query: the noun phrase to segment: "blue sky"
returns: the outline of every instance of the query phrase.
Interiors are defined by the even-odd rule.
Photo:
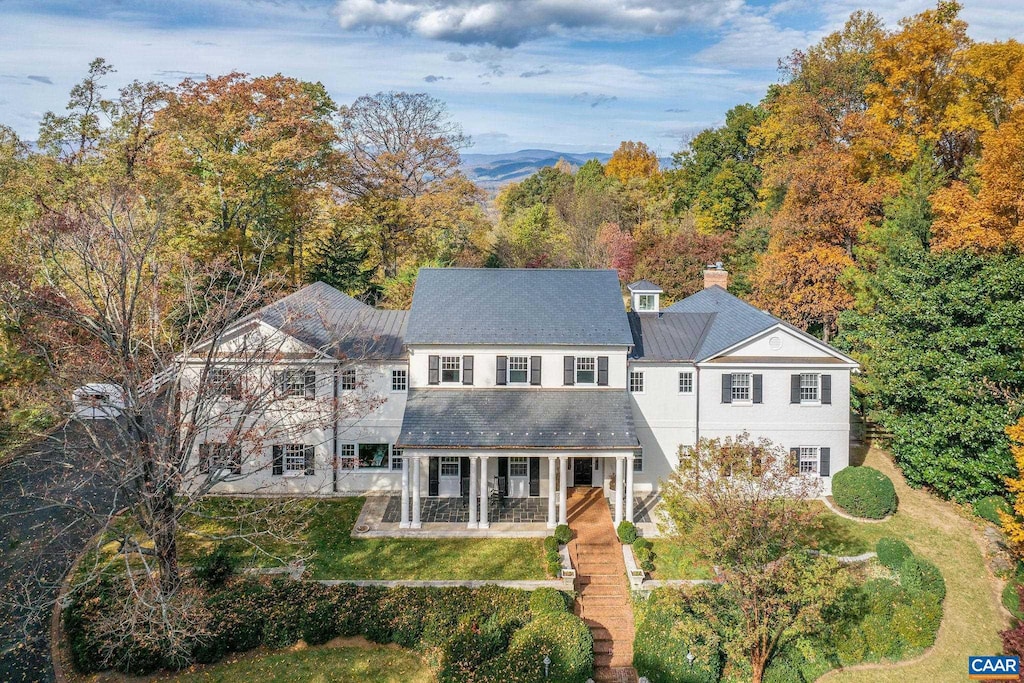
[[[932,6],[932,0],[311,0],[0,0],[0,121],[32,140],[44,111],[63,109],[69,88],[81,79],[91,58],[103,56],[119,70],[109,79],[112,89],[134,79],[175,83],[187,76],[199,77],[237,70],[255,74],[280,73],[323,83],[338,103],[350,102],[361,94],[394,89],[429,93],[446,102],[453,117],[475,141],[469,152],[491,153],[538,147],[569,151],[611,151],[624,139],[644,140],[664,157],[679,149],[694,132],[721,122],[730,106],[759,100],[767,86],[778,79],[777,59],[837,28],[855,9],[871,9],[893,27],[899,18]],[[1011,0],[967,0],[964,13],[975,39],[1024,38],[1024,7]]]

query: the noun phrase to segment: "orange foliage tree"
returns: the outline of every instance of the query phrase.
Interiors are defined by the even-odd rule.
[[[623,141],[615,151],[605,167],[605,174],[616,178],[624,184],[634,179],[641,179],[648,178],[658,173],[659,165],[657,156],[644,142]]]

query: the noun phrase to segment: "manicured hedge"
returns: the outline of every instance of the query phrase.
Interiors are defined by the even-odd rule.
[[[637,539],[638,534],[634,523],[628,520],[622,520],[617,527],[617,534],[621,543],[626,544],[632,544]]]
[[[832,495],[835,502],[849,514],[863,518],[880,519],[895,512],[897,503],[895,491],[891,480],[883,473],[873,468],[863,466],[844,468],[833,477],[832,486]]]
[[[876,545],[876,552],[878,561],[884,566],[890,569],[897,570],[902,566],[906,559],[912,556],[912,552],[908,545],[902,540],[886,537],[879,539]]]
[[[921,558],[911,557],[906,559],[900,569],[900,583],[908,590],[914,592],[925,592],[935,597],[939,603],[944,599],[946,592],[945,582],[938,567],[934,563]]]
[[[208,636],[197,637],[174,656],[161,638],[123,642],[102,632],[103,617],[110,613],[124,589],[108,578],[78,591],[63,615],[75,667],[84,674],[110,669],[141,676],[163,668],[180,668],[194,662],[212,663],[229,654],[259,647],[282,648],[301,640],[317,645],[339,636],[362,636],[377,643],[394,643],[419,650],[438,666],[438,679],[441,683],[471,680],[481,683],[545,681],[542,661],[545,653],[552,659],[550,681],[581,682],[589,678],[593,665],[592,638],[584,622],[568,611],[565,594],[548,589],[536,597],[527,592],[493,586],[478,588],[404,588],[361,587],[349,584],[331,586],[310,582],[237,576],[203,597],[203,607],[209,618]]]
[[[1002,521],[999,515],[1000,510],[1006,514],[1012,514],[1012,509],[1009,503],[1001,496],[991,495],[980,499],[973,504],[975,514],[997,525],[1001,525]]]

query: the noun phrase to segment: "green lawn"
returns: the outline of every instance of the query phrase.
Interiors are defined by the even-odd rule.
[[[246,563],[251,566],[279,566],[282,562],[301,557],[306,559],[308,577],[319,579],[455,580],[483,579],[502,580],[532,580],[545,578],[542,539],[464,538],[440,539],[352,538],[350,534],[364,502],[365,498],[343,498],[328,500],[296,500],[281,517],[305,520],[301,527],[288,528],[286,519],[276,531],[284,538],[299,538],[299,544],[280,541],[261,544],[272,549],[269,555],[251,549],[245,552]],[[248,513],[273,502],[222,498],[208,500],[201,520],[187,520],[188,526],[213,534],[244,527],[249,521]],[[182,556],[187,562],[210,544],[200,536],[184,536],[181,541]]]
[[[179,673],[171,679],[180,683],[307,683],[356,682],[370,681],[382,683],[427,683],[435,680],[431,671],[415,653],[395,647],[333,647],[301,650],[257,656],[243,655],[234,660],[211,666],[194,673]]]

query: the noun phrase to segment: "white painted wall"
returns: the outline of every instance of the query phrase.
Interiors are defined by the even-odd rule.
[[[669,476],[678,463],[677,451],[680,445],[693,445],[696,439],[696,406],[697,402],[696,373],[693,365],[680,363],[633,363],[629,368],[631,372],[643,372],[644,388],[642,393],[630,391],[630,396],[635,426],[643,451],[643,471],[634,473],[634,484],[638,492],[656,490],[659,481]],[[685,395],[679,392],[679,372],[689,372],[693,374],[693,392]]]

